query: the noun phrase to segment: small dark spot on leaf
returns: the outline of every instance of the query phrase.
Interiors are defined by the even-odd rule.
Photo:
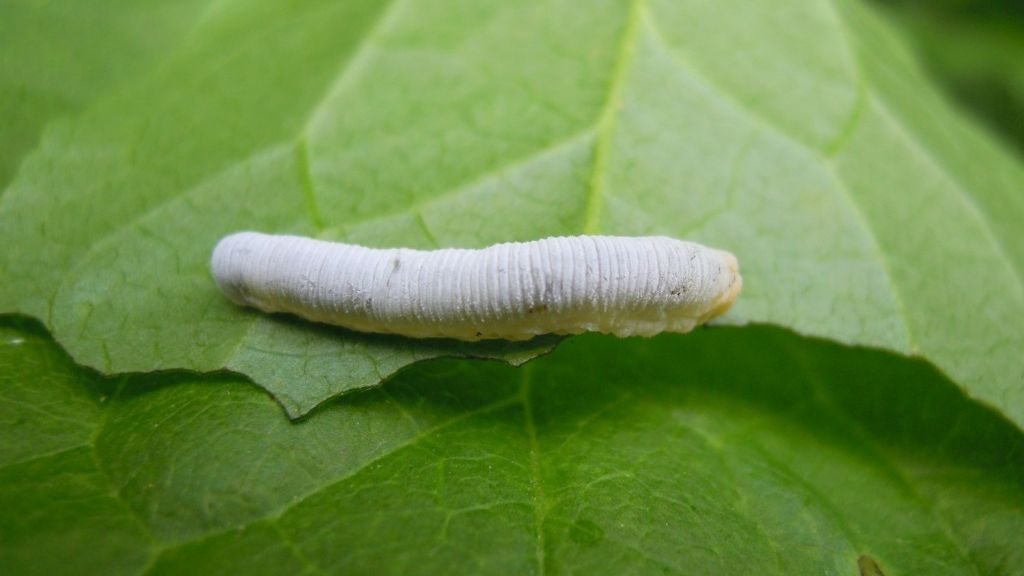
[[[397,271],[400,267],[400,259],[396,257],[393,261],[392,266],[392,272]]]
[[[865,553],[859,557],[857,561],[859,572],[859,576],[885,576],[882,570],[875,559]]]

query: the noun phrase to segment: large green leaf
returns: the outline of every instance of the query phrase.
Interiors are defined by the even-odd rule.
[[[963,397],[957,388],[922,362],[805,339],[770,327],[730,328],[645,340],[588,336],[572,340],[526,368],[448,360],[412,367],[379,389],[325,405],[300,422],[289,422],[267,395],[236,377],[175,374],[104,380],[74,366],[41,331],[7,321],[0,333],[0,574],[174,573],[273,574],[490,573],[857,574],[857,563],[874,561],[887,574],[1018,574],[1024,572],[1024,436],[1012,424]]]
[[[378,245],[467,246],[569,233],[664,234],[700,240],[738,253],[747,285],[731,320],[778,324],[803,333],[925,357],[970,393],[1024,424],[1024,231],[1024,170],[941,103],[885,28],[854,2],[637,0],[629,2],[431,0],[266,2],[223,2],[208,12],[171,60],[71,120],[52,125],[0,203],[0,309],[41,317],[76,360],[109,373],[175,368],[240,371],[274,393],[294,416],[345,390],[372,385],[416,359],[449,354],[487,355],[521,360],[550,346],[545,342],[502,350],[362,336],[237,309],[218,294],[206,271],[209,252],[220,235],[240,229],[301,233]]]

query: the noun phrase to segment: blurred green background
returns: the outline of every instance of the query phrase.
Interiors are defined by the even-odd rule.
[[[893,22],[904,29],[926,69],[951,96],[956,103],[986,124],[992,132],[1012,146],[1019,155],[1024,155],[1024,0],[876,0]]]

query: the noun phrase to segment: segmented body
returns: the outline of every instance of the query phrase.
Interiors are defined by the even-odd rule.
[[[232,301],[268,312],[283,312],[360,331],[398,334],[413,337],[446,337],[468,340],[497,338],[519,340],[547,333],[570,334],[593,330],[623,336],[656,334],[663,331],[684,332],[729,308],[742,286],[735,257],[727,252],[665,237],[573,236],[495,245],[481,249],[446,249],[425,251],[402,248],[378,249],[299,237],[243,232],[223,238],[215,249],[211,265],[216,282]]]

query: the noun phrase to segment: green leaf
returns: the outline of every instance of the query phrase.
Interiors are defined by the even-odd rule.
[[[40,132],[46,121],[82,109],[99,94],[108,91],[124,78],[139,74],[166,53],[183,37],[205,3],[200,0],[167,0],[140,2],[133,0],[94,0],[87,3],[45,2],[34,0],[5,0],[0,9],[0,93],[0,180],[0,189],[8,184],[22,158],[38,143]]]
[[[858,566],[890,574],[1020,573],[1024,568],[1024,435],[1007,421],[963,397],[956,387],[923,362],[806,339],[769,327],[728,328],[645,340],[590,336],[573,339],[526,368],[450,360],[416,365],[378,389],[324,405],[300,422],[288,422],[268,396],[235,376],[174,373],[105,380],[73,365],[40,330],[7,321],[0,330],[0,573],[152,574],[413,573],[572,573],[857,574]]]
[[[53,124],[0,202],[0,274],[0,309],[42,318],[77,361],[110,373],[176,368],[238,371],[269,390],[296,416],[335,394],[376,384],[415,359],[461,354],[524,358],[551,347],[543,342],[496,352],[471,346],[363,336],[237,309],[219,295],[206,270],[210,250],[220,235],[240,229],[299,233],[376,245],[469,246],[571,233],[664,234],[703,241],[738,253],[747,283],[731,321],[775,324],[806,334],[918,356],[933,362],[972,395],[1024,424],[1024,231],[1024,169],[941,102],[887,29],[854,1],[690,2],[647,0],[587,4],[561,0],[523,5],[475,0],[309,1],[286,3],[266,1],[219,4],[208,12],[173,57],[71,120]]]

